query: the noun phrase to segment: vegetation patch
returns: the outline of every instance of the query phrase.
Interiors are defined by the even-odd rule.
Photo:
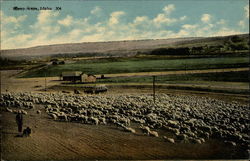
[[[249,82],[249,77],[248,79],[249,73],[249,71],[239,71],[235,72],[230,72],[210,73],[206,73],[188,74],[184,74],[161,76],[157,76],[156,82],[159,83],[169,83],[173,81],[175,82],[182,81],[180,82],[191,81],[195,81],[193,82],[202,81],[212,81],[231,82]],[[152,76],[142,76],[140,77],[120,77],[114,78],[98,79],[97,83],[98,82],[105,83],[124,83],[128,82],[133,83],[148,83],[152,82]]]
[[[34,77],[55,76],[59,76],[62,72],[69,71],[81,71],[88,74],[105,74],[126,73],[149,72],[167,71],[190,70],[210,69],[221,68],[248,67],[249,61],[249,56],[239,56],[237,57],[224,57],[202,58],[186,58],[184,59],[180,58],[174,59],[170,59],[162,57],[161,59],[155,58],[150,59],[146,57],[146,58],[137,57],[127,58],[113,58],[85,60],[77,61],[74,63],[67,63],[63,65],[58,65],[56,66],[50,65],[45,68],[41,68],[37,70],[28,72],[22,77]]]

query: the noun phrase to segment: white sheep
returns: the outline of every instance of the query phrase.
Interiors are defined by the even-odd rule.
[[[54,113],[49,113],[49,116],[51,116],[53,120],[57,120],[58,118],[56,114]]]
[[[172,138],[169,138],[165,136],[163,136],[164,139],[169,142],[174,144],[175,142],[176,141]]]
[[[149,134],[150,136],[159,137],[158,133],[155,131],[149,131]]]
[[[136,133],[135,129],[134,129],[130,127],[123,127],[124,131],[133,133],[134,135]]]
[[[98,118],[90,117],[89,116],[88,121],[91,122],[93,124],[98,125],[99,123],[99,122]]]
[[[146,126],[141,125],[140,128],[142,131],[144,133],[148,135],[149,135],[150,131],[150,128]]]
[[[28,111],[23,110],[21,110],[21,113],[25,115],[29,114],[26,112]]]

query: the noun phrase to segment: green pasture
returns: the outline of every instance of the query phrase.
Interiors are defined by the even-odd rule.
[[[205,69],[222,68],[243,67],[247,67],[249,64],[249,56],[240,56],[238,57],[227,57],[205,58],[187,58],[183,59],[183,58],[176,59],[160,58],[162,59],[156,58],[117,58],[119,59],[114,58],[86,60],[77,61],[73,63],[67,63],[63,65],[49,65],[45,68],[41,68],[37,70],[32,70],[27,72],[23,77],[35,77],[54,76],[59,76],[62,72],[67,71],[82,71],[88,74],[104,74],[124,73],[147,72],[167,71],[184,70],[192,70]]]
[[[212,73],[208,73],[190,74],[170,75],[161,76],[157,76],[156,78],[156,82],[159,83],[169,83],[173,82],[177,83],[184,82],[188,82],[190,83],[191,81],[195,82],[208,81],[227,82],[243,82],[248,83],[249,81],[249,72],[247,71],[241,71],[237,72],[228,72]],[[152,77],[152,76],[142,76],[140,77],[120,77],[114,78],[98,79],[97,82],[102,83],[127,83],[125,82],[132,83],[152,83],[153,78]]]

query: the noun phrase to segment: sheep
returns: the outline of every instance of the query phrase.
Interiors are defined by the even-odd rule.
[[[67,115],[66,114],[61,112],[62,113],[60,113],[57,115],[58,119],[64,121],[68,121]]]
[[[28,111],[23,110],[21,110],[21,113],[25,115],[29,114],[26,112]]]
[[[82,123],[87,123],[88,121],[88,117],[84,115],[79,115],[79,121]]]
[[[134,135],[136,133],[135,129],[134,129],[130,127],[123,127],[124,131],[133,133]]]
[[[155,131],[149,131],[149,134],[150,136],[159,137],[158,133]]]
[[[119,122],[126,125],[127,126],[131,125],[130,124],[130,120],[127,118],[119,118],[118,121]]]
[[[175,142],[176,141],[172,138],[169,138],[165,136],[163,136],[164,139],[169,142],[174,144]]]
[[[98,118],[90,117],[89,116],[88,121],[92,124],[98,125],[99,123],[99,122]]]
[[[105,118],[99,118],[100,124],[106,125],[107,123]]]
[[[144,133],[148,135],[149,135],[150,131],[150,128],[146,126],[141,125],[140,128],[142,131]]]
[[[178,96],[161,94],[157,95],[157,99],[155,103],[152,103],[152,98],[145,94],[137,95],[117,95],[95,96],[76,96],[68,94],[29,93],[5,93],[0,96],[0,106],[4,107],[31,108],[38,104],[45,106],[45,112],[53,118],[61,120],[71,119],[81,123],[85,123],[89,122],[93,124],[99,124],[114,123],[125,127],[129,126],[131,121],[138,123],[147,127],[142,129],[143,133],[152,136],[157,136],[158,132],[149,130],[162,128],[172,132],[179,137],[180,134],[185,134],[190,138],[203,137],[199,140],[203,142],[202,138],[208,138],[211,136],[215,136],[219,131],[224,130],[219,137],[221,137],[225,134],[232,133],[233,136],[236,131],[241,135],[245,135],[247,131],[245,128],[249,119],[247,115],[248,109],[246,105],[240,105],[234,102],[228,103],[222,101],[200,97],[201,99],[195,96]],[[96,118],[100,121],[92,121],[95,119],[89,119],[90,116]],[[17,114],[17,111],[10,108],[7,109]],[[235,142],[239,141],[241,137],[236,137]],[[62,111],[67,117],[67,118],[61,114]],[[54,114],[57,118],[50,115]],[[213,127],[219,127],[217,129]],[[202,133],[198,131],[203,131]]]
[[[50,115],[53,120],[57,120],[58,118],[56,114],[54,113],[49,113],[49,117]]]
[[[12,114],[13,110],[11,108],[10,110],[7,106],[6,110],[7,112],[11,112]]]
[[[159,137],[158,133],[155,131],[151,131],[149,127],[141,125],[140,128],[143,132],[145,134],[156,137]]]

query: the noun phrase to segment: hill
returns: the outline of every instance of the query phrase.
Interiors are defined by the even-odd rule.
[[[63,44],[39,46],[29,48],[15,49],[5,50],[1,50],[1,57],[15,60],[28,59],[35,59],[49,57],[64,57],[87,56],[131,56],[141,52],[146,52],[150,51],[154,49],[165,47],[183,47],[183,46],[187,47],[200,46],[206,44],[210,45],[213,44],[223,44],[233,36],[227,36],[223,37],[200,37],[178,38],[165,39],[149,40],[141,40],[121,41],[99,42],[87,42],[83,43]],[[242,35],[238,35],[239,38],[249,39],[249,35],[247,33]]]

